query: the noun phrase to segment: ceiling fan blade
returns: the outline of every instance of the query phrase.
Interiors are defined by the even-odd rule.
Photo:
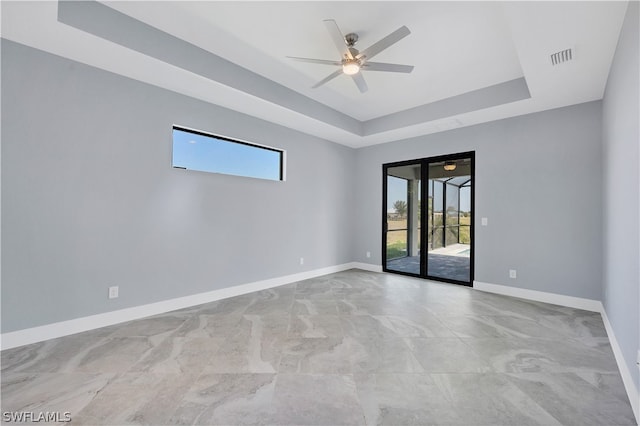
[[[343,64],[342,63],[338,61],[327,60],[319,59],[308,58],[298,57],[287,56],[287,58],[302,62],[314,63],[318,64],[333,65],[339,66]]]
[[[323,20],[323,21],[334,43],[340,52],[341,58],[346,56],[349,59],[353,59],[353,56],[349,50],[347,45],[343,34],[340,30],[335,20],[331,19]]]
[[[411,73],[414,67],[415,66],[407,65],[395,64],[387,63],[369,62],[365,62],[362,66],[363,69],[369,71],[381,71],[390,72],[407,73]]]
[[[364,93],[368,91],[368,86],[361,73],[360,72],[351,76],[361,93]]]
[[[312,88],[316,88],[322,85],[335,78],[343,73],[342,69],[338,69],[338,70],[334,72],[319,82],[315,84]]]
[[[411,33],[409,29],[405,26],[403,26],[398,29],[382,39],[362,51],[357,55],[357,59],[365,58],[369,59],[373,57],[379,53],[392,45],[397,42]]]

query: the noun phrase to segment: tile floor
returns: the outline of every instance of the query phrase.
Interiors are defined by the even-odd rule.
[[[70,412],[73,424],[169,424],[378,425],[635,425],[632,411],[599,314],[481,292],[468,288],[393,275],[351,270],[114,326],[4,351],[2,355],[2,411]]]

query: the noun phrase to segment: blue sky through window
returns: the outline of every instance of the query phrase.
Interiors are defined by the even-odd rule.
[[[408,202],[407,197],[407,179],[398,178],[393,176],[388,176],[387,183],[387,213],[395,213],[395,209],[393,206],[396,201],[403,201],[406,203]]]
[[[273,180],[282,180],[281,171],[281,163],[283,152],[257,146],[227,140],[207,135],[203,135],[176,128],[173,128],[173,166],[193,170]]]

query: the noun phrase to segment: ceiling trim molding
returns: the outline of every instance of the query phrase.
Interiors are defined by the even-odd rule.
[[[458,95],[387,115],[363,122],[364,136],[366,136],[445,118],[530,98],[530,93],[525,77],[512,80]]]
[[[221,57],[95,1],[58,1],[58,21],[62,23],[167,63],[278,105],[305,115],[360,136],[363,134],[362,122],[233,63]]]
[[[530,98],[530,93],[524,77],[476,90],[365,121],[360,121],[210,52],[96,1],[59,1],[57,18],[59,22],[206,78],[340,129],[356,136],[364,137],[488,108]]]

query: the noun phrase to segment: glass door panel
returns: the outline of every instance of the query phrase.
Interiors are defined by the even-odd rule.
[[[471,210],[472,158],[456,158],[443,161],[428,162],[428,174],[429,196],[430,196],[427,228],[431,233],[429,238],[430,242],[426,259],[426,277],[462,283],[471,284]]]
[[[384,224],[384,245],[383,260],[385,269],[392,271],[415,275],[421,274],[421,196],[422,188],[421,184],[422,174],[420,163],[416,163],[384,168],[384,197],[385,203]]]

